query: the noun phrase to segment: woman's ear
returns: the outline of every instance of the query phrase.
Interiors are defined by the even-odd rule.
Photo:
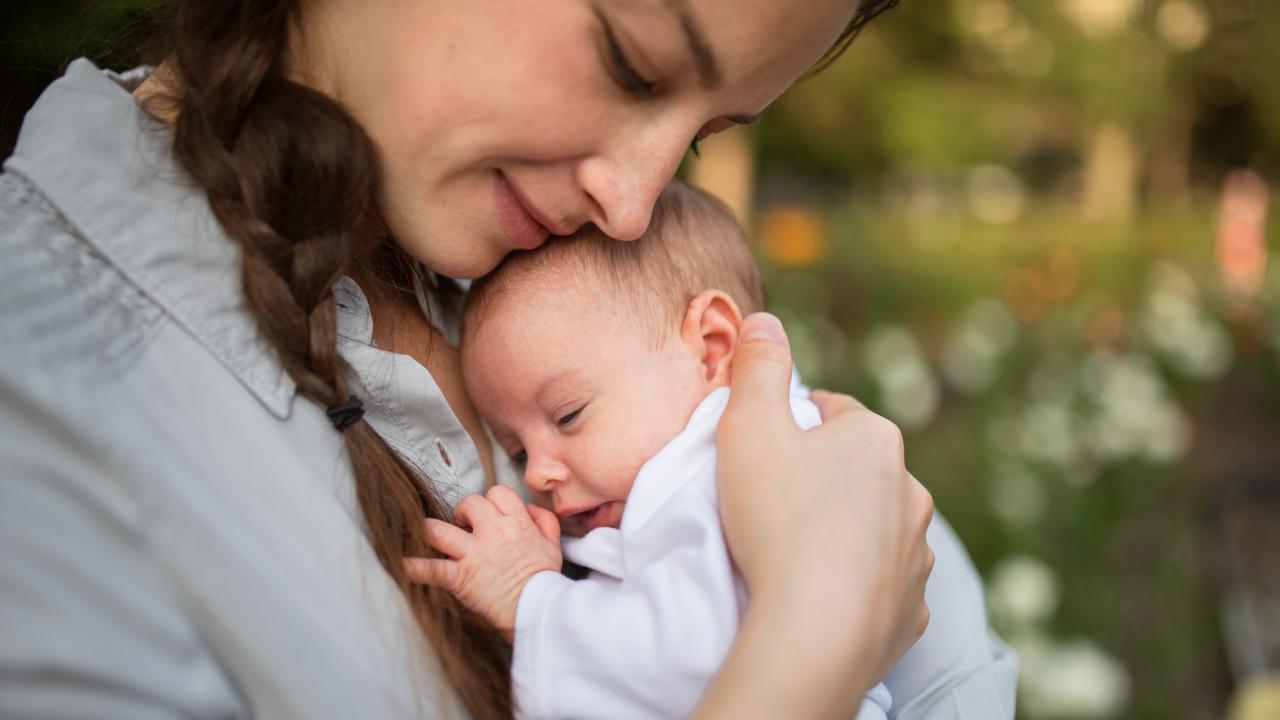
[[[703,380],[713,385],[723,385],[729,383],[731,362],[742,319],[740,311],[732,298],[721,290],[705,290],[690,301],[681,328],[681,339],[694,353],[701,365]]]

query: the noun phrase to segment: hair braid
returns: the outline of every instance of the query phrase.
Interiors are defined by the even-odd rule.
[[[181,0],[174,17],[171,61],[176,80],[174,150],[177,160],[205,191],[216,219],[242,250],[242,282],[247,308],[302,394],[328,408],[345,402],[347,391],[336,347],[336,312],[332,286],[357,256],[373,248],[360,229],[372,205],[377,179],[376,153],[364,130],[334,100],[284,77],[283,66],[290,25],[298,8],[292,0]],[[343,432],[359,501],[375,554],[405,595],[422,632],[433,648],[459,699],[475,718],[508,717],[512,714],[508,650],[495,631],[448,594],[409,583],[403,567],[403,558],[433,554],[421,536],[422,517],[444,518],[445,505],[366,422],[358,422]]]

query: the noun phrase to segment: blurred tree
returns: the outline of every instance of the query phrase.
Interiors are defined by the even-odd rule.
[[[1144,202],[1186,202],[1193,186],[1215,193],[1218,182],[1233,167],[1250,166],[1272,180],[1280,178],[1280,58],[1266,47],[1280,31],[1280,3],[1244,0],[951,0],[926,6],[908,2],[869,27],[840,62],[782,97],[759,126],[759,159],[764,177],[810,178],[870,191],[904,173],[956,184],[972,167],[993,164],[1013,168],[1031,187],[1077,203],[1089,218],[1124,220]]]
[[[23,115],[47,84],[57,77],[71,60],[86,55],[103,67],[121,69],[137,65],[146,57],[164,8],[163,0],[45,0],[41,2],[18,0],[4,3],[0,11],[0,118],[0,156],[8,156],[16,139]]]

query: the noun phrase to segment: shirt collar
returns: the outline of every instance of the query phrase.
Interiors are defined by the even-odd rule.
[[[5,163],[5,169],[18,173],[35,185],[78,231],[99,252],[209,350],[277,417],[288,417],[296,387],[244,307],[240,275],[240,252],[214,219],[204,194],[193,184],[171,156],[171,132],[144,113],[129,92],[147,75],[140,70],[121,75],[104,73],[87,60],[79,59],[70,64],[66,74],[48,87],[25,118],[13,155]]]

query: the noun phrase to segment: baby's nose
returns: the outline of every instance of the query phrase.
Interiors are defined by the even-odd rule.
[[[546,477],[527,472],[524,479],[527,486],[535,492],[544,493],[549,492],[552,483],[548,481]]]
[[[525,483],[533,490],[537,492],[549,492],[557,485],[567,481],[567,472],[562,465],[551,460],[530,458],[525,471]]]

